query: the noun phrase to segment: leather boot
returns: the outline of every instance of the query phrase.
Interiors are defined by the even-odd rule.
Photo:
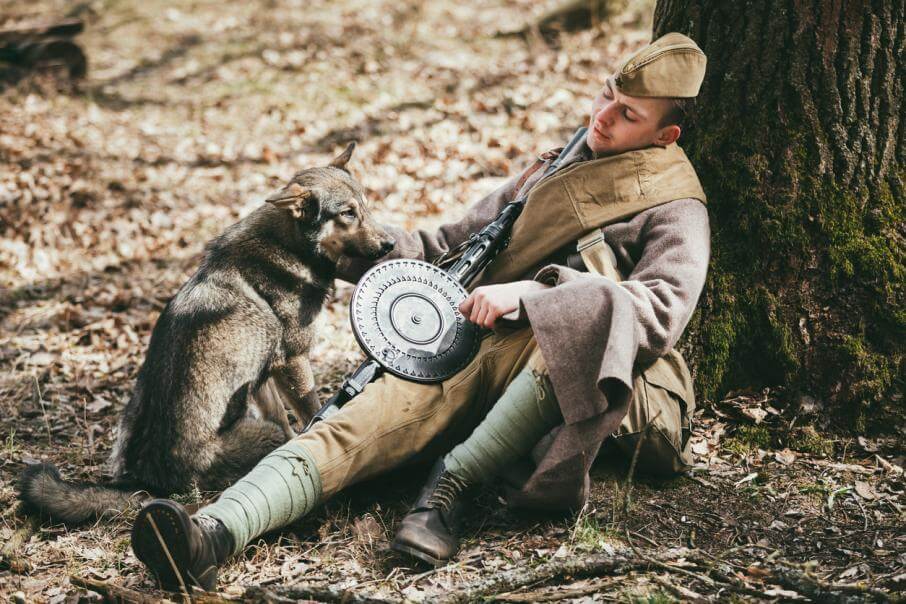
[[[225,526],[214,518],[202,517],[198,522],[190,516],[182,505],[167,499],[155,499],[146,504],[139,512],[133,525],[131,540],[134,553],[149,569],[159,582],[161,588],[168,591],[191,593],[193,585],[210,592],[216,587],[218,566],[224,563],[233,551],[234,539]]]
[[[435,567],[442,566],[455,556],[459,548],[459,532],[462,513],[465,506],[462,494],[468,487],[465,483],[446,471],[442,457],[432,468],[427,482],[415,504],[403,519],[391,545],[391,549],[414,557]]]

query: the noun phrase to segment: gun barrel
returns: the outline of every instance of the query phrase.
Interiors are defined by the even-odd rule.
[[[496,219],[484,227],[475,238],[473,243],[465,250],[460,259],[447,271],[466,288],[475,279],[506,243],[510,231],[523,206],[523,202],[518,201],[507,204]]]

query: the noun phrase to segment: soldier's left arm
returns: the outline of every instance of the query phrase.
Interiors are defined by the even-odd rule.
[[[634,218],[637,237],[629,238],[641,247],[637,260],[626,280],[617,283],[605,277],[552,264],[539,271],[534,279],[556,287],[525,295],[521,307],[543,313],[555,308],[566,313],[587,312],[592,309],[570,308],[570,300],[607,299],[611,296],[575,295],[588,288],[605,289],[613,296],[628,297],[634,311],[638,336],[638,360],[652,360],[667,353],[680,338],[694,311],[705,282],[710,252],[710,232],[707,210],[698,200],[685,199],[671,202],[646,211]]]

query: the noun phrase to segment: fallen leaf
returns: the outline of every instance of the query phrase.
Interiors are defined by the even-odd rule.
[[[46,366],[51,364],[56,360],[56,355],[46,352],[38,352],[31,355],[28,360],[29,364],[37,366]]]
[[[869,440],[862,436],[858,436],[857,440],[860,446],[867,452],[871,453],[875,453],[879,451],[879,446],[877,442]]]
[[[370,545],[382,538],[384,533],[382,527],[372,515],[368,514],[364,516],[356,519],[353,527],[353,531],[357,540],[362,543]]]
[[[734,486],[739,486],[744,483],[749,482],[757,478],[758,474],[756,471],[755,473],[751,473],[749,474],[745,477],[735,483]]]
[[[878,498],[878,494],[874,490],[870,484],[866,482],[857,480],[855,483],[855,491],[862,499],[869,500],[873,500]]]
[[[112,404],[111,402],[101,397],[95,397],[94,401],[86,405],[87,410],[93,413],[97,413],[111,406]]]
[[[761,408],[757,407],[744,407],[740,410],[744,415],[752,419],[756,424],[760,424],[764,419],[767,415],[767,411]]]
[[[903,474],[903,468],[899,465],[890,462],[885,459],[879,455],[875,455],[877,460],[885,470],[889,472],[893,472],[899,474]]]
[[[850,579],[855,577],[863,572],[866,565],[860,564],[851,567],[840,573],[838,576],[841,579]]]
[[[775,452],[774,456],[776,460],[780,463],[784,465],[790,465],[795,462],[797,456],[795,452],[787,448],[783,449],[783,450]]]
[[[747,567],[746,571],[748,576],[756,580],[761,581],[765,578],[771,576],[771,572],[757,565],[754,564]]]
[[[805,598],[795,591],[787,590],[777,587],[779,588],[774,588],[765,590],[764,594],[773,597],[779,597],[792,599],[797,600],[804,600]]]

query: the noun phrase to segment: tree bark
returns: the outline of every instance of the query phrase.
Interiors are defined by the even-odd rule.
[[[906,18],[903,0],[766,0],[762,2],[726,2],[719,0],[659,0],[655,9],[654,37],[676,30],[694,38],[709,57],[706,78],[681,142],[699,173],[708,196],[713,232],[713,257],[709,282],[683,345],[689,351],[700,392],[709,399],[736,388],[787,385],[790,395],[809,394],[823,401],[857,430],[903,414],[902,403],[906,309],[904,302],[906,218],[904,203],[906,132],[903,113]]]

